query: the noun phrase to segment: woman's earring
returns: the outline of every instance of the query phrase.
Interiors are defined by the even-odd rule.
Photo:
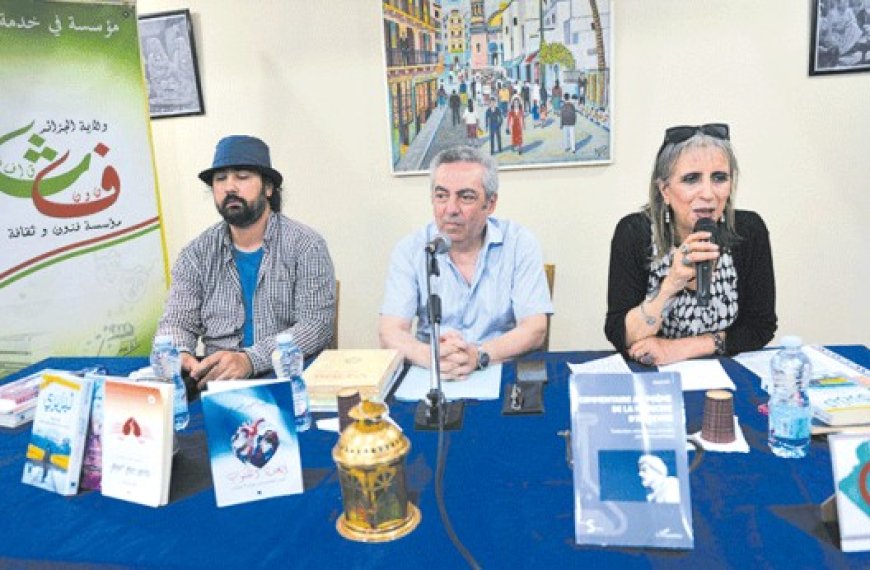
[[[664,220],[666,225],[670,224],[671,220],[670,219],[670,209],[669,204],[666,203],[665,206],[666,206],[664,214]]]

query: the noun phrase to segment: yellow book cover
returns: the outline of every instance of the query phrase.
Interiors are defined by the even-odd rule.
[[[400,353],[393,349],[337,349],[323,351],[303,373],[312,408],[316,411],[328,411],[337,409],[336,395],[342,388],[358,388],[363,397],[384,399],[402,368],[403,359]]]

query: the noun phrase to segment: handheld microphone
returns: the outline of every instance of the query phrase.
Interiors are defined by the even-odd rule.
[[[703,307],[708,306],[711,296],[711,287],[712,275],[714,268],[714,260],[696,263],[696,293],[697,305]],[[700,218],[696,223],[693,230],[694,232],[705,231],[711,233],[711,241],[716,244],[717,238],[717,227],[715,222],[710,218]]]
[[[435,254],[446,253],[450,249],[452,242],[448,236],[441,234],[437,234],[431,241],[426,244],[425,251],[430,254]]]

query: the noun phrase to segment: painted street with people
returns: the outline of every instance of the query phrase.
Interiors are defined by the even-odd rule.
[[[426,130],[430,135],[417,143],[426,142],[421,164],[426,165],[440,150],[458,144],[472,144],[493,155],[505,166],[535,163],[568,163],[609,159],[609,118],[598,109],[581,103],[576,94],[570,94],[567,103],[563,95],[557,104],[551,91],[545,95],[539,86],[522,82],[511,84],[509,80],[492,80],[488,89],[484,89],[479,81],[449,83],[442,80],[437,105],[427,121]],[[562,112],[568,102],[574,109],[574,127],[563,126]],[[519,126],[521,135],[517,137],[510,132],[511,124]],[[493,126],[498,124],[500,136],[491,137]],[[567,132],[573,130],[573,142]],[[474,129],[468,126],[473,119]]]

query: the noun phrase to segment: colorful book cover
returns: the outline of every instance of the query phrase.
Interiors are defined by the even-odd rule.
[[[870,388],[861,383],[860,379],[855,378],[839,377],[815,378],[811,381],[807,392],[815,417],[826,424],[833,426],[840,426],[870,424]]]
[[[103,407],[105,388],[105,377],[98,375],[90,376],[94,381],[94,392],[82,467],[81,484],[82,488],[94,490],[101,490],[102,462]]]
[[[838,520],[841,540],[841,549],[845,552],[870,551],[870,434],[836,434],[829,436],[835,489]]]
[[[154,507],[168,503],[172,462],[173,430],[173,384],[156,381],[134,381],[120,378],[106,377],[104,382],[101,492],[106,496]]]
[[[258,383],[247,381],[210,383],[209,390],[202,395],[202,401],[217,507],[227,506],[274,497],[301,493],[303,489],[302,472],[298,440],[294,422],[292,390],[289,381]],[[219,390],[213,390],[219,384]]]
[[[30,442],[27,448],[22,482],[63,495],[74,495],[78,492],[82,458],[92,395],[93,381],[87,378],[81,378],[73,374],[58,371],[42,374]]]
[[[690,549],[694,547],[682,392],[679,374],[667,372],[635,374],[572,374],[570,384],[571,423],[575,503],[575,541],[580,544]]]

